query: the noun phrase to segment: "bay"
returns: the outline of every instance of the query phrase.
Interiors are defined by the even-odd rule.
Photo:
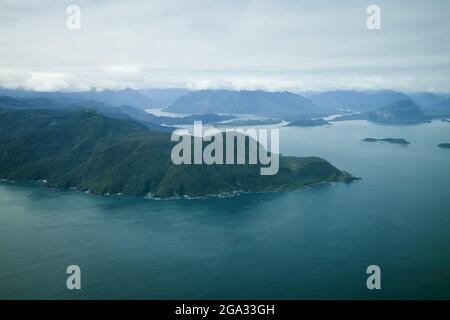
[[[4,182],[0,184],[0,299],[83,299],[94,298],[188,299],[301,299],[305,298],[370,299],[450,298],[450,150],[438,148],[437,144],[450,141],[450,124],[441,121],[411,126],[384,126],[362,121],[342,121],[330,126],[307,128],[286,127],[281,129],[281,152],[286,155],[323,157],[339,168],[364,179],[352,184],[324,184],[300,191],[284,193],[247,194],[236,197],[189,200],[155,200],[133,197],[100,197],[72,191],[57,191],[34,185]],[[373,291],[366,289],[366,267],[373,264],[380,265],[382,274],[382,289]],[[73,264],[79,265],[82,271],[82,289],[70,291],[66,287],[66,267]],[[367,143],[360,141],[366,137],[403,138],[412,143],[407,147],[383,143]]]

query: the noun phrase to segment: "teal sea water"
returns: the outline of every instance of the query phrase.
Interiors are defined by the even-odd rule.
[[[364,179],[352,184],[319,185],[306,190],[286,193],[248,194],[237,197],[220,199],[158,201],[140,198],[102,197],[68,191],[62,192],[31,185],[0,183],[0,299],[22,298],[65,299],[96,298],[188,299],[241,298],[249,299],[354,298],[360,299],[397,298],[450,298],[450,150],[438,148],[437,144],[450,141],[450,124],[439,121],[413,126],[386,126],[371,124],[365,121],[339,122],[329,127],[302,128],[286,127],[281,130],[281,150],[283,154],[296,156],[317,155]],[[66,290],[66,267],[73,264],[80,265],[82,272],[82,288],[79,292]],[[372,264],[380,265],[382,274],[380,291],[369,291],[366,287],[366,267]],[[407,139],[412,145],[405,147],[384,143],[361,143],[364,137],[390,137]]]

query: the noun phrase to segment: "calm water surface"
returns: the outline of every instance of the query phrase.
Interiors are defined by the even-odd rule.
[[[6,183],[0,183],[0,298],[65,298],[149,298],[153,299],[250,298],[296,299],[301,298],[450,298],[450,150],[437,148],[437,144],[450,141],[450,124],[438,121],[428,124],[409,126],[380,126],[363,121],[340,122],[332,126],[311,128],[283,128],[281,132],[281,150],[283,154],[296,156],[315,155],[323,157],[338,167],[364,179],[352,184],[321,185],[304,191],[273,194],[252,194],[223,199],[158,201],[139,198],[100,197],[74,192],[59,192],[40,187]],[[365,284],[367,265],[378,264],[382,271],[382,291],[368,291]],[[82,272],[82,290],[74,292],[66,289],[66,267],[72,264],[80,265]],[[412,143],[405,147],[383,143],[365,143],[360,140],[366,137],[386,137],[405,138]]]

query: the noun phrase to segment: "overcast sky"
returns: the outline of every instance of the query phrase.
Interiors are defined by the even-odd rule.
[[[124,1],[106,0],[84,1],[34,1],[0,0],[0,86],[11,88],[20,87],[36,90],[84,90],[92,88],[157,87],[220,88],[282,90],[369,89],[387,88],[408,91],[450,91],[450,1],[373,0],[287,1],[280,0],[268,1],[225,0],[185,1]],[[69,30],[66,26],[67,6],[76,3],[81,9],[81,30]],[[375,4],[381,8],[381,30],[367,30],[367,6]]]

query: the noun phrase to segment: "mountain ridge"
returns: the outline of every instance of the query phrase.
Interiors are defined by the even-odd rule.
[[[253,91],[245,90],[240,91],[224,90],[201,90],[191,92],[186,95],[182,96],[164,110],[179,113],[218,113],[241,114],[276,115],[315,113],[320,111],[318,107],[310,100],[300,95],[285,91],[281,92],[270,92],[258,90]]]
[[[249,192],[287,191],[318,183],[339,181],[348,182],[355,180],[351,175],[334,167],[324,159],[313,157],[296,158],[280,156],[280,168],[278,174],[271,176],[260,176],[260,165],[175,165],[169,160],[173,144],[168,133],[153,131],[132,120],[109,118],[92,110],[10,109],[0,109],[0,178],[20,181],[45,180],[47,186],[63,189],[73,188],[97,194],[151,195],[158,197],[187,196],[200,196],[226,194],[242,191]]]

